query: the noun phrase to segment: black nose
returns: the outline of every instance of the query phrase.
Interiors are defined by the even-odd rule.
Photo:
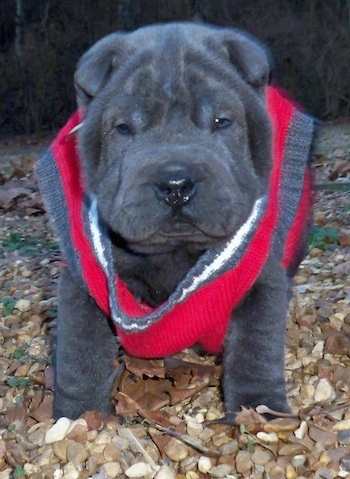
[[[173,174],[159,181],[155,186],[155,190],[158,197],[160,199],[172,207],[181,207],[188,203],[196,193],[196,184],[193,180],[178,172],[177,174]]]

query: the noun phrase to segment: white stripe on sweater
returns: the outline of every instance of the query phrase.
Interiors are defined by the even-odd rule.
[[[98,259],[100,263],[106,274],[107,274],[107,260],[104,253],[104,247],[102,243],[101,236],[101,231],[99,225],[98,218],[97,201],[94,196],[91,201],[91,205],[88,212],[89,221],[90,229],[92,235],[93,245]]]
[[[199,285],[205,281],[216,271],[223,266],[225,262],[229,260],[245,239],[249,234],[252,229],[256,226],[256,222],[260,215],[264,197],[260,197],[255,202],[251,213],[246,221],[239,229],[232,239],[227,244],[218,256],[208,265],[205,268],[199,276],[195,278],[191,285],[183,290],[179,301],[181,302],[185,297],[196,289]]]

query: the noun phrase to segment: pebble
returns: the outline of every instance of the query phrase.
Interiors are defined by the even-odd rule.
[[[201,456],[198,461],[197,467],[200,472],[205,474],[208,473],[213,466],[213,462],[211,458],[205,456]]]
[[[121,467],[119,463],[114,461],[112,462],[108,462],[104,463],[101,467],[101,469],[105,474],[108,478],[113,479],[118,476],[121,472]]]
[[[89,455],[83,444],[73,441],[71,441],[67,448],[67,458],[68,462],[81,463],[85,462],[87,459]]]
[[[265,471],[265,470],[264,466],[255,465],[254,468],[254,479],[265,479],[263,478],[267,476],[265,475],[264,477]],[[250,477],[252,477],[251,475]]]
[[[250,471],[253,465],[253,463],[251,459],[251,456],[249,452],[244,450],[239,450],[236,456],[236,466],[237,472],[241,473],[245,473]]]
[[[292,465],[287,463],[285,472],[286,478],[287,479],[296,479],[298,475],[296,471]]]
[[[339,421],[334,425],[332,429],[333,431],[337,431],[350,430],[350,419],[346,419],[346,420]]]
[[[97,467],[106,462],[105,458],[104,458],[103,454],[99,453],[94,453],[87,459],[86,463],[86,467],[91,474],[95,473],[97,468]]]
[[[337,438],[340,444],[343,445],[350,445],[350,429],[348,430],[342,430],[338,431],[337,436]]]
[[[50,449],[47,449],[41,454],[36,458],[36,462],[39,466],[43,466],[57,462],[57,460],[55,461],[53,452],[52,448],[48,448]]]
[[[268,433],[275,432],[275,433],[284,432],[292,432],[299,428],[299,420],[281,418],[277,418],[269,422],[264,425],[264,431]]]
[[[81,464],[74,463],[70,462],[67,463],[67,464],[63,466],[63,474],[62,479],[79,479],[82,468]]]
[[[237,440],[231,440],[222,445],[218,448],[220,454],[223,455],[228,455],[237,453],[239,449],[239,445]]]
[[[11,468],[7,468],[9,469],[6,469],[2,471],[0,471],[0,479],[10,479],[12,476],[13,469]]]
[[[199,458],[195,455],[188,456],[188,457],[180,463],[179,468],[179,472],[187,474],[186,473],[191,471],[197,469],[198,459]]]
[[[279,455],[283,456],[296,455],[303,453],[305,448],[302,444],[282,444],[278,450]]]
[[[199,438],[202,442],[207,443],[215,433],[213,430],[208,427],[205,427],[203,431],[199,437]]]
[[[146,475],[151,473],[152,472],[152,468],[149,463],[143,462],[139,462],[134,464],[125,470],[125,475],[130,478],[136,478],[146,476]]]
[[[300,455],[295,455],[291,460],[291,465],[292,463],[293,467],[297,469],[304,466],[306,463],[307,458],[306,457],[305,455],[299,454]]]
[[[332,470],[325,467],[318,467],[315,473],[315,479],[333,479],[335,478],[337,474]]]
[[[72,439],[78,442],[85,443],[87,439],[87,435],[88,429],[86,421],[83,419],[78,419],[74,421],[73,421],[70,426],[67,432],[66,437],[68,439]]]
[[[30,300],[23,299],[19,299],[15,304],[15,308],[21,312],[26,312],[30,310],[31,304]]]
[[[303,384],[302,386],[301,384],[300,391],[301,395],[306,399],[312,400],[311,399],[313,398],[315,390],[314,386],[311,384]]]
[[[234,468],[232,465],[228,464],[220,464],[220,465],[212,467],[210,471],[210,476],[214,477],[215,478],[220,478],[225,477],[234,472]]]
[[[199,479],[199,475],[194,471],[188,471],[185,476],[186,479]]]
[[[34,430],[28,434],[28,440],[39,447],[45,445],[45,439],[46,431],[42,429],[36,429]]]
[[[333,387],[330,383],[328,379],[324,378],[321,378],[318,383],[315,389],[314,395],[314,399],[316,402],[329,401],[335,399],[336,395],[335,391]]]
[[[203,431],[203,425],[197,422],[192,420],[187,422],[187,432],[189,436],[196,438],[200,436]]]
[[[91,454],[102,454],[106,446],[105,444],[97,444],[94,442],[92,443],[88,443],[86,446],[88,450],[89,450]]]
[[[256,465],[264,465],[268,463],[272,458],[271,454],[269,452],[265,451],[255,451],[251,456],[251,461]]]
[[[87,441],[94,442],[98,434],[98,431],[94,430],[91,430],[87,432]]]
[[[320,359],[323,357],[324,346],[325,342],[323,341],[318,341],[314,347],[311,354],[312,354],[313,357]]]
[[[47,431],[45,435],[45,443],[47,444],[51,444],[57,441],[64,439],[67,432],[71,423],[71,422],[68,418],[62,417],[50,428]]]
[[[189,453],[188,446],[187,446],[180,441],[175,438],[172,438],[164,448],[164,450],[169,459],[170,459],[175,462],[179,462],[182,461],[187,458],[187,457]]]
[[[198,423],[203,423],[205,420],[203,413],[197,413],[195,416],[195,421]]]
[[[37,464],[27,463],[25,464],[24,464],[23,468],[24,474],[28,476],[35,473],[39,473],[41,469]]]
[[[347,455],[342,458],[340,462],[340,465],[342,469],[348,472],[350,472],[350,455]]]
[[[305,436],[308,430],[307,422],[306,421],[302,421],[299,428],[294,431],[294,435],[299,439],[303,439]]]
[[[159,470],[156,474],[154,478],[155,479],[174,479],[176,478],[176,474],[173,468],[165,464],[161,466]]]
[[[218,433],[212,436],[212,441],[215,447],[217,447],[217,448],[230,441],[232,439],[227,436],[226,432],[220,432],[222,433]]]
[[[331,462],[338,464],[339,464],[340,459],[345,456],[346,456],[347,452],[347,448],[337,447],[335,445],[335,448],[326,450],[321,453],[319,460],[322,463],[327,464]]]
[[[53,447],[53,451],[55,455],[60,461],[67,462],[67,450],[68,446],[71,442],[71,441],[67,439],[63,439],[55,442],[52,447]]]
[[[322,429],[318,427],[314,426],[310,426],[309,431],[309,437],[313,440],[318,443],[321,443],[323,447],[328,447],[336,443],[337,438],[336,433],[329,430]]]
[[[326,343],[326,349],[328,353],[335,354],[344,355],[349,354],[350,348],[350,339],[346,336],[340,332],[335,332],[328,337]]]
[[[273,444],[274,443],[278,443],[279,437],[278,439],[278,435],[274,432],[270,433],[266,433],[266,432],[261,431],[257,433],[257,437],[260,441]]]
[[[212,421],[217,419],[221,417],[222,413],[217,409],[213,407],[209,407],[209,408],[206,413],[205,418],[208,421]]]
[[[105,445],[110,443],[111,439],[111,434],[105,431],[100,432],[95,440],[95,444],[101,445]]]
[[[129,440],[126,438],[122,437],[118,435],[118,436],[113,437],[112,441],[119,450],[122,451],[128,448],[129,446]]]
[[[112,441],[104,448],[103,453],[104,456],[107,461],[112,462],[120,458],[121,454],[121,451],[113,441]]]

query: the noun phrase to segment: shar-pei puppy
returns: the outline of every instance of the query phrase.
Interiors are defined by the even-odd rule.
[[[142,28],[132,33],[114,33],[96,43],[79,61],[75,75],[78,109],[37,164],[36,171],[46,206],[60,240],[65,263],[60,276],[57,334],[54,356],[55,378],[54,415],[75,418],[87,410],[97,410],[107,416],[112,410],[111,390],[115,376],[114,362],[120,345],[131,355],[146,358],[164,357],[198,344],[209,352],[222,353],[224,370],[223,389],[227,414],[232,418],[241,406],[252,407],[262,404],[281,412],[289,411],[284,376],[285,327],[290,281],[303,255],[309,216],[310,185],[308,160],[313,128],[313,121],[275,87],[269,85],[270,61],[267,51],[260,43],[238,30],[188,23],[171,23]]]

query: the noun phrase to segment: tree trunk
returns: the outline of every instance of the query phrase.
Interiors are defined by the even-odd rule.
[[[16,55],[21,65],[23,65],[23,55],[24,33],[24,29],[23,6],[23,0],[16,0],[16,28],[15,45],[15,49]]]

